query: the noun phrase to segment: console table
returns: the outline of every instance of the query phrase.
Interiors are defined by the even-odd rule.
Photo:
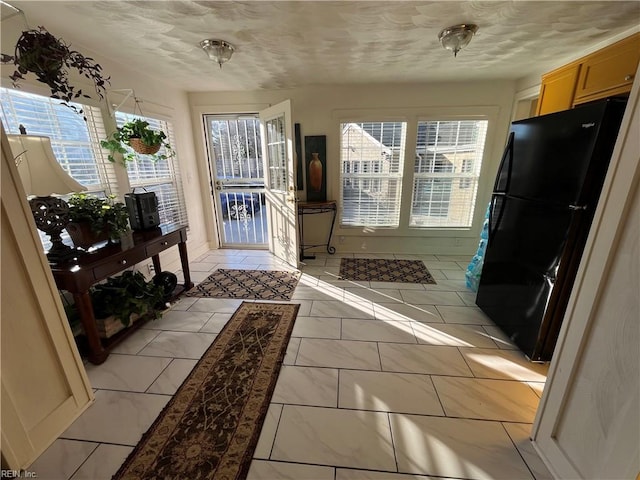
[[[88,360],[94,364],[104,363],[109,354],[110,348],[134,331],[142,322],[138,322],[109,339],[100,339],[89,292],[91,286],[140,262],[151,257],[156,274],[161,272],[159,253],[173,246],[178,246],[185,284],[177,286],[173,293],[172,298],[193,287],[190,277],[186,243],[187,237],[186,226],[168,225],[145,231],[133,232],[131,238],[125,237],[120,244],[109,244],[91,251],[79,253],[77,258],[61,263],[51,265],[52,273],[58,288],[72,293],[84,329],[88,344]]]
[[[328,254],[335,254],[336,248],[330,245],[337,214],[337,205],[336,201],[326,201],[324,202],[299,202],[297,205],[297,211],[299,219],[300,249],[300,261],[307,259],[316,259],[315,255],[305,255],[305,250],[316,247],[326,247]],[[304,217],[307,215],[321,214],[322,213],[332,213],[331,227],[329,232],[327,242],[319,244],[304,244]]]

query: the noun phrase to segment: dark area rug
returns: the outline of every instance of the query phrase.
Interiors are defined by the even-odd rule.
[[[185,296],[197,297],[272,300],[290,300],[300,278],[300,272],[275,271],[271,270],[252,270],[218,269],[211,274],[207,279],[187,292]]]
[[[273,392],[299,307],[299,304],[280,304],[243,302],[147,432],[113,478],[117,480],[132,479],[217,479],[238,480],[246,477]]]
[[[351,258],[341,258],[339,277],[345,280],[364,281],[391,282],[415,283],[430,284],[437,284],[422,261],[418,260],[399,260],[377,259]]]

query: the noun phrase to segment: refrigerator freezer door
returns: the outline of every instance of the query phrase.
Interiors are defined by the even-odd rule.
[[[556,275],[563,257],[575,214],[571,209],[515,198],[508,195],[495,195],[493,201],[489,238],[476,303],[532,360],[537,360],[537,345],[543,341],[540,331],[549,331],[549,325],[543,325],[546,309],[556,283]]]
[[[608,104],[608,102],[601,102],[596,104],[512,123],[512,130],[514,134],[513,155],[509,188],[508,193],[514,196],[563,205],[575,204],[580,200],[585,179],[597,165],[592,165],[592,161],[608,163],[609,157],[603,158],[594,157],[593,152]]]

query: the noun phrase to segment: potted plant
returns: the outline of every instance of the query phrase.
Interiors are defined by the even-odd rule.
[[[140,119],[136,119],[126,123],[115,131],[109,138],[101,141],[101,146],[110,151],[108,158],[111,162],[115,162],[114,153],[121,153],[126,167],[126,162],[133,161],[136,159],[135,152],[146,155],[151,155],[152,160],[156,161],[169,158],[175,154],[166,139],[166,135],[163,131],[151,129],[147,121]],[[161,147],[165,147],[163,153],[158,154]]]
[[[70,222],[66,228],[74,243],[78,247],[87,248],[100,241],[107,240],[119,240],[122,234],[129,230],[128,221],[129,217],[128,210],[122,202],[116,202],[114,195],[101,198],[94,195],[83,193],[75,193],[68,199]]]
[[[109,79],[102,76],[102,67],[93,60],[72,49],[62,40],[49,33],[43,26],[37,28],[23,31],[16,44],[13,55],[1,54],[0,62],[5,63],[13,63],[16,69],[10,77],[16,88],[18,83],[26,74],[31,73],[36,74],[37,80],[48,85],[51,91],[51,97],[61,100],[63,104],[79,113],[83,113],[81,109],[68,103],[79,97],[91,98],[83,93],[82,89],[78,89],[69,83],[69,70],[73,69],[93,82],[99,98],[103,99]]]
[[[152,281],[148,283],[141,272],[125,271],[121,275],[109,278],[103,283],[97,285],[91,289],[92,302],[96,318],[105,320],[104,332],[106,336],[110,336],[144,315],[150,315],[154,318],[159,318],[164,307],[164,289],[161,285],[157,285]],[[118,324],[112,326],[113,320],[119,320]]]

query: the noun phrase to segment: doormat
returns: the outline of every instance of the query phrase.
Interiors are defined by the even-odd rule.
[[[134,479],[244,479],[248,471],[299,308],[299,304],[280,304],[243,302],[132,452],[113,478],[117,480]]]
[[[426,284],[436,284],[434,279],[422,261],[418,260],[399,260],[377,259],[349,258],[341,258],[339,277],[345,280],[387,282],[417,283]]]
[[[300,278],[300,272],[296,272],[265,270],[252,270],[218,269],[204,281],[187,292],[185,296],[196,297],[223,298],[269,300],[290,300]]]

